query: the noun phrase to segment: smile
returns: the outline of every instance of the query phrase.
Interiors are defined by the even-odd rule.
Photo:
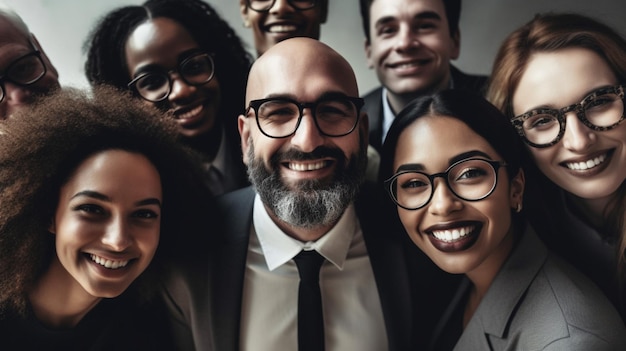
[[[275,24],[266,27],[266,31],[270,33],[289,33],[294,32],[298,30],[298,26],[291,24]]]
[[[89,255],[92,261],[108,269],[117,269],[125,267],[130,261],[128,260],[110,260],[97,256],[93,254]]]
[[[304,171],[313,171],[321,169],[325,167],[326,167],[328,161],[317,161],[319,162],[309,163],[304,163],[290,162],[286,165],[290,170],[306,172]]]
[[[607,158],[607,154],[603,154],[601,155],[589,160],[580,162],[568,162],[564,164],[571,170],[586,170],[594,168],[598,166],[604,162]]]
[[[198,105],[198,106],[190,110],[183,113],[177,114],[177,118],[180,119],[189,119],[197,115],[202,111],[203,107],[203,105]]]
[[[453,242],[462,239],[467,235],[472,232],[475,228],[474,226],[466,226],[468,227],[457,228],[450,230],[437,230],[432,232],[433,236],[440,240],[447,242]]]

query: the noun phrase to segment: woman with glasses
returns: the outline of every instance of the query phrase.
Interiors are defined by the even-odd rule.
[[[488,98],[502,111],[514,126],[535,161],[526,167],[529,171],[529,217],[547,245],[593,279],[620,309],[622,317],[626,318],[625,298],[626,264],[626,124],[624,120],[624,84],[626,80],[626,41],[612,29],[592,19],[577,14],[547,14],[538,16],[511,34],[502,45],[495,61]],[[535,165],[539,171],[531,173]]]
[[[480,96],[461,90],[449,90],[411,102],[394,120],[383,147],[380,175],[391,198],[397,207],[397,214],[409,238],[441,269],[452,274],[463,274],[465,278],[437,325],[431,343],[432,350],[616,350],[626,344],[625,328],[617,312],[608,300],[592,282],[549,252],[525,221],[522,213],[525,179],[521,164],[523,148],[513,129],[504,119],[499,111]],[[432,289],[437,289],[437,282],[433,282]]]
[[[155,109],[133,103],[131,98],[110,90],[95,89],[93,98],[82,92],[66,89],[43,99],[34,108],[21,111],[0,126],[0,263],[0,345],[3,350],[176,350],[170,341],[166,316],[158,294],[159,280],[177,248],[186,248],[185,254],[190,255],[192,248],[205,245],[190,242],[196,231],[207,233],[210,198],[207,191],[202,191],[200,171],[186,149],[177,142],[177,125]]]
[[[252,59],[235,33],[210,5],[200,0],[148,0],[141,6],[128,6],[112,11],[101,20],[91,34],[88,44],[88,55],[85,68],[88,79],[93,85],[108,84],[124,90],[129,89],[140,99],[170,113],[178,123],[182,141],[204,154],[208,185],[216,195],[247,185],[245,168],[242,162],[240,141],[237,126],[237,117],[244,104],[245,82]]]

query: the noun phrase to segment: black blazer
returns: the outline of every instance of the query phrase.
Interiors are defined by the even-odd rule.
[[[380,153],[382,148],[383,115],[382,98],[382,86],[371,91],[363,96],[365,103],[363,109],[368,115],[369,123],[369,144],[373,147]],[[487,76],[465,74],[452,65],[450,67],[452,80],[454,83],[454,89],[468,89],[476,92],[480,92],[484,94],[487,81]]]
[[[239,349],[240,320],[243,283],[255,192],[251,186],[219,197],[220,217],[224,219],[217,243],[206,251],[210,257],[201,257],[168,265],[169,273],[165,278],[164,293],[171,312],[175,338],[182,349],[234,351]],[[429,334],[429,329],[445,306],[425,299],[432,297],[439,298],[432,288],[431,266],[418,264],[413,260],[416,246],[405,242],[406,236],[398,231],[396,226],[390,224],[380,210],[382,191],[366,185],[354,205],[358,215],[377,284],[389,343],[389,350],[400,351],[412,349],[411,343],[416,335]],[[422,296],[424,309],[413,307],[414,289],[420,289]],[[415,282],[417,276],[424,277],[419,283]],[[433,306],[442,307],[434,311]],[[424,341],[420,337],[419,344]]]

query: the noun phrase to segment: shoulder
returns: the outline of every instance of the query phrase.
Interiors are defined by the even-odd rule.
[[[477,75],[464,73],[454,66],[451,65],[450,68],[451,74],[454,84],[454,89],[466,89],[481,92],[479,93],[484,94],[487,86],[488,76],[484,75]]]
[[[532,343],[539,349],[598,350],[609,350],[616,349],[620,345],[626,344],[626,329],[617,312],[608,300],[595,285],[584,276],[569,265],[553,255],[549,255],[547,259],[527,290],[518,310],[511,323],[511,328],[520,338]]]

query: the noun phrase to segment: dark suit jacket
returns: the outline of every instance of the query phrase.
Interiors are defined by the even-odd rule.
[[[363,96],[365,103],[363,110],[368,114],[369,122],[369,143],[380,153],[382,149],[382,130],[383,124],[382,87],[378,87]],[[478,92],[484,93],[487,80],[487,76],[465,74],[453,66],[450,66],[452,80],[454,85],[454,89],[466,89]]]
[[[243,283],[255,192],[249,187],[225,195],[219,199],[222,217],[224,222],[219,241],[209,253],[209,260],[191,260],[187,264],[179,262],[169,265],[170,273],[166,278],[165,293],[173,319],[174,331],[178,343],[184,349],[230,351],[239,349],[240,320]],[[411,349],[411,339],[415,338],[414,327],[433,325],[434,316],[443,310],[432,310],[433,301],[425,301],[428,310],[420,311],[419,317],[424,323],[414,323],[413,289],[415,288],[413,272],[426,277],[420,287],[429,286],[431,280],[429,266],[416,266],[412,256],[407,261],[407,254],[412,255],[416,249],[414,245],[406,245],[405,235],[392,228],[381,214],[379,208],[382,192],[373,189],[362,191],[355,205],[370,258],[380,297],[390,350],[404,351]],[[421,291],[431,293],[427,288]],[[425,332],[421,329],[418,334]]]

